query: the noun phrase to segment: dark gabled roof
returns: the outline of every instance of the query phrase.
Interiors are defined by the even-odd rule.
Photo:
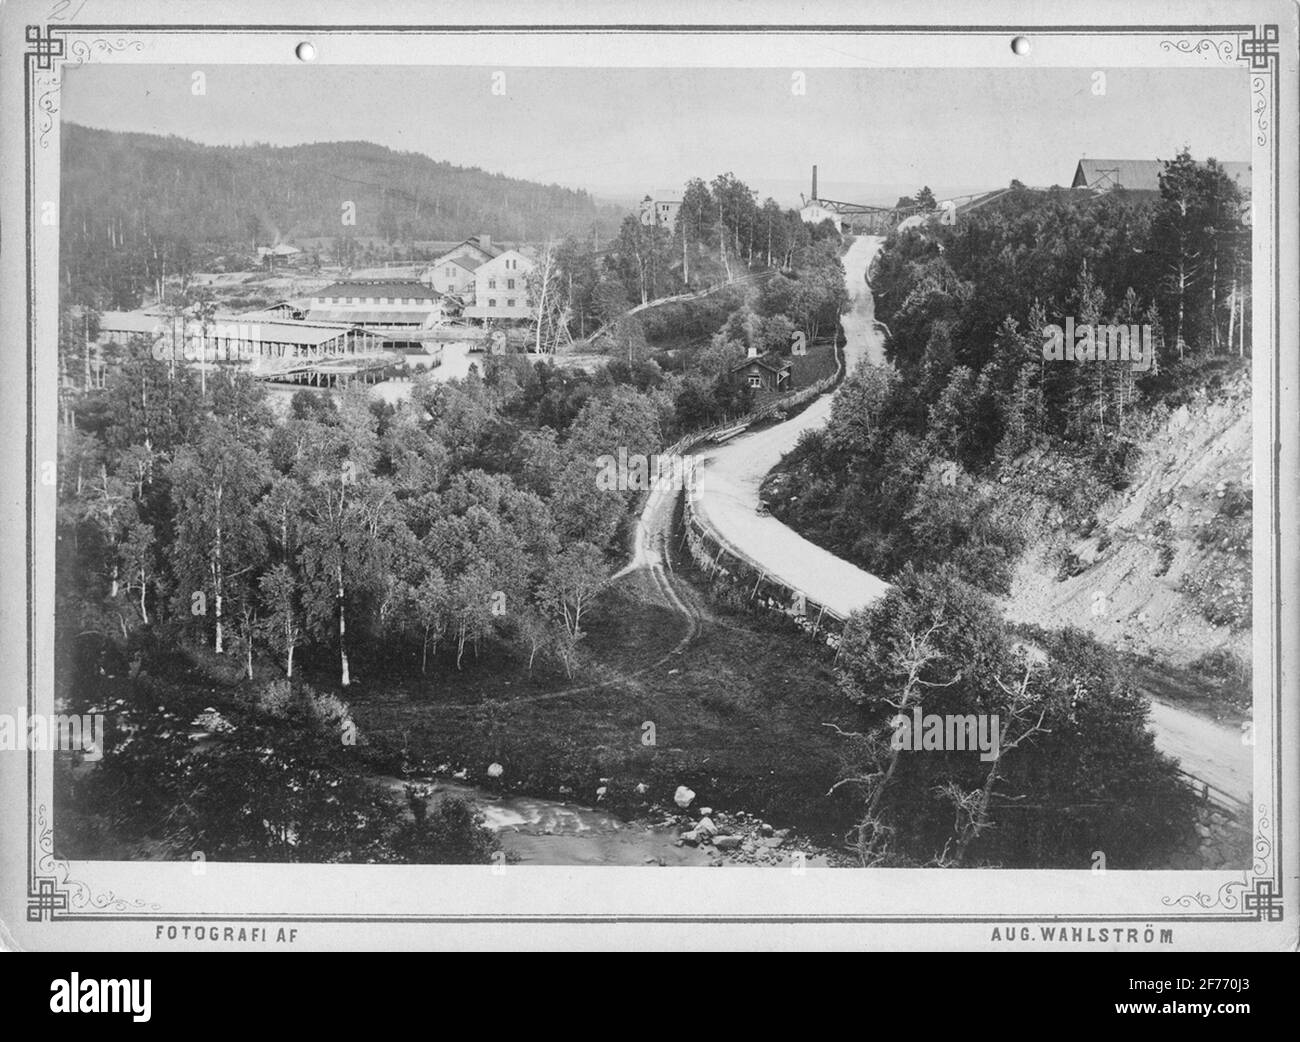
[[[313,298],[340,296],[391,298],[396,297],[429,300],[438,300],[442,295],[425,284],[416,280],[362,280],[341,280],[311,294]]]
[[[495,242],[484,244],[479,236],[472,236],[461,241],[442,253],[439,257],[435,258],[434,263],[440,262],[447,254],[463,246],[469,245],[488,255],[490,259],[494,258],[504,252],[511,247]]]
[[[754,357],[747,357],[732,367],[732,372],[736,372],[753,364],[757,364],[770,371],[778,374],[793,367],[791,361],[778,355],[774,356],[770,354]]]
[[[1079,161],[1071,186],[1105,189],[1120,187],[1130,190],[1143,191],[1159,191],[1159,178],[1164,170],[1164,163],[1157,159],[1141,159],[1135,160],[1084,158]],[[1251,164],[1247,162],[1220,162],[1219,167],[1244,190],[1250,191],[1251,183]]]
[[[480,266],[468,261],[464,256],[458,256],[450,262],[457,265],[472,273],[476,271],[477,267]]]
[[[298,312],[304,309],[290,300],[284,299],[262,307],[253,308],[240,314],[244,317],[259,315],[270,316],[282,311]]]

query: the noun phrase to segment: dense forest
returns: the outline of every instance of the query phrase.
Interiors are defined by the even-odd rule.
[[[783,208],[770,197],[760,204],[752,190],[729,171],[708,181],[693,177],[685,187],[682,208],[672,228],[645,224],[632,215],[625,217],[612,241],[599,251],[578,236],[569,236],[544,248],[542,262],[530,278],[531,299],[542,302],[542,343],[554,343],[557,325],[564,323],[573,339],[584,338],[633,307],[686,292],[699,292],[761,275],[776,275],[761,310],[767,315],[783,313],[812,339],[832,334],[845,298],[841,268],[835,258],[842,243],[829,221],[813,228],[802,221],[796,211]],[[746,297],[741,293],[720,297],[720,309],[707,306],[665,307],[646,312],[642,321],[651,340],[694,339],[709,335]],[[789,328],[784,336],[765,337],[775,345],[789,347]],[[747,313],[734,320],[746,328],[753,326],[753,314]]]
[[[245,705],[222,712],[237,740],[218,744],[224,758],[234,757],[248,735],[308,773],[344,755],[338,736],[348,725],[347,704],[302,682],[304,673],[345,694],[357,671],[393,670],[404,657],[422,673],[432,656],[446,654],[461,668],[501,638],[526,644],[530,660],[546,655],[572,670],[591,602],[609,568],[605,558],[633,493],[593,494],[591,461],[611,444],[653,452],[672,404],[628,387],[576,387],[557,371],[500,365],[489,378],[455,384],[418,383],[413,404],[395,411],[356,392],[336,401],[302,391],[282,419],[270,412],[260,383],[231,368],[210,379],[205,398],[190,371],[169,369],[140,351],[123,360],[103,392],[82,399],[62,437],[58,620],[64,692],[76,705],[111,711],[132,737],[109,750],[93,782],[124,834],[157,823],[158,801],[184,798],[208,854],[268,855],[289,845],[258,827],[257,807],[238,830],[197,795],[187,799],[167,784],[197,770],[174,698],[160,693],[185,657],[233,665],[247,680]],[[340,831],[328,855],[364,859],[371,854]],[[320,855],[334,831],[331,825],[293,856]],[[314,758],[303,758],[300,748],[317,732],[324,733]],[[131,782],[147,770],[155,776],[143,791]],[[280,753],[273,734],[300,751]]]
[[[543,185],[362,142],[331,142],[282,147],[268,145],[210,146],[179,138],[98,130],[65,122],[62,127],[61,253],[65,288],[80,302],[126,307],[131,290],[186,271],[229,251],[252,257],[255,246],[305,239],[375,239],[406,247],[423,240],[458,240],[481,231],[501,240],[528,241],[568,235],[608,237],[617,227],[619,209],[598,204],[587,192],[554,185]]]

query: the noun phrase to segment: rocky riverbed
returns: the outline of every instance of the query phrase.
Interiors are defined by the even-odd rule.
[[[601,865],[685,867],[732,866],[783,867],[823,867],[851,863],[845,856],[821,847],[791,829],[778,829],[750,814],[704,808],[691,809],[653,805],[642,819],[626,820],[600,808],[522,795],[493,793],[454,778],[438,776],[415,779],[386,778],[386,784],[400,794],[407,783],[424,786],[432,800],[443,794],[458,794],[477,805],[511,863],[547,865]]]

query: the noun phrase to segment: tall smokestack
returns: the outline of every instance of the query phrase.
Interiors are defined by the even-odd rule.
[[[811,197],[814,201],[818,199],[817,172],[817,166],[813,164],[812,172]]]

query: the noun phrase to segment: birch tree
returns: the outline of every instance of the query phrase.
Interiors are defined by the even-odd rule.
[[[259,586],[263,601],[269,613],[262,625],[263,639],[278,653],[283,656],[286,678],[293,679],[294,656],[305,635],[300,604],[301,586],[297,576],[288,564],[281,563],[274,566],[259,579]]]
[[[555,354],[562,341],[568,337],[568,320],[569,310],[557,260],[557,252],[554,242],[548,241],[544,245],[537,261],[525,280],[534,311],[534,354]]]
[[[194,445],[179,448],[169,470],[176,523],[175,541],[173,546],[174,568],[181,585],[177,592],[181,611],[212,618],[213,650],[218,654],[225,653],[229,594],[239,606],[252,591],[250,583],[238,581],[265,562],[265,533],[258,523],[258,507],[272,477],[265,457],[221,420],[209,417]]]
[[[388,574],[385,547],[390,524],[397,523],[398,511],[390,482],[375,475],[377,452],[376,420],[367,407],[364,397],[345,399],[336,424],[314,423],[309,449],[294,470],[302,491],[302,547],[300,555],[306,588],[306,615],[309,627],[319,639],[331,634],[338,643],[341,687],[353,682],[348,652],[350,607],[358,606],[364,596],[383,582]]]

